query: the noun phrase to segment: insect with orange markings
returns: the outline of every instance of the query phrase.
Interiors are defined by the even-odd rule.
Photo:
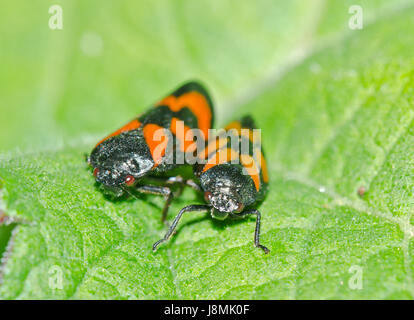
[[[268,182],[268,176],[265,158],[261,146],[260,139],[254,139],[254,131],[256,127],[253,120],[250,116],[245,116],[241,120],[230,123],[225,129],[230,135],[224,137],[216,136],[212,138],[204,152],[205,164],[194,165],[194,172],[200,181],[200,187],[204,193],[204,197],[207,204],[198,205],[190,205],[183,208],[176,217],[163,238],[153,244],[154,252],[160,244],[168,240],[174,232],[184,212],[199,211],[209,212],[213,218],[221,220],[228,218],[242,218],[252,215],[256,215],[256,226],[254,236],[254,245],[263,250],[266,254],[270,252],[268,248],[260,243],[260,236],[261,214],[255,207],[257,203],[263,200],[266,194]],[[236,145],[232,144],[232,136],[237,141]],[[243,144],[249,147],[243,149]]]
[[[168,209],[173,197],[173,192],[168,184],[177,183],[187,184],[197,189],[196,185],[183,181],[181,177],[166,177],[164,185],[142,184],[143,179],[151,176],[159,178],[163,174],[180,165],[175,158],[179,152],[186,153],[190,148],[193,141],[185,138],[188,131],[197,129],[202,132],[204,137],[208,137],[208,131],[213,125],[214,118],[213,105],[209,94],[199,82],[188,82],[157,103],[145,113],[131,121],[99,142],[92,151],[87,160],[89,164],[93,169],[93,174],[96,180],[105,192],[118,197],[125,193],[131,194],[129,187],[139,192],[165,196],[166,200],[162,214],[162,221],[165,222]],[[169,135],[161,136],[156,134],[160,131],[168,130]],[[177,130],[181,123],[183,130]],[[167,151],[170,144],[172,151]]]

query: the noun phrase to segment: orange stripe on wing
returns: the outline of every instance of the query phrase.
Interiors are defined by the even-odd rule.
[[[199,128],[203,133],[206,140],[208,136],[208,131],[211,127],[212,115],[210,107],[208,102],[204,96],[196,91],[191,91],[193,92],[186,93],[178,97],[171,95],[167,97],[160,101],[157,105],[165,105],[169,107],[173,112],[177,112],[183,108],[186,107],[190,109],[192,113],[196,116]]]
[[[210,157],[206,165],[204,166],[203,171],[204,172],[213,167],[217,165],[230,162],[239,158],[239,153],[230,148],[223,148],[219,150],[211,157]]]
[[[171,121],[171,123],[170,127],[171,131],[176,137],[180,142],[180,147],[181,151],[186,152],[194,152],[197,146],[197,144],[192,140],[187,140],[185,139],[186,135],[190,130],[191,132],[191,128],[185,125],[184,124],[183,129],[178,128],[178,127],[183,121],[175,117],[173,117]]]
[[[263,153],[261,153],[261,165],[260,163],[263,179],[263,181],[266,183],[268,183],[269,179],[268,177],[268,173],[266,161],[264,157]]]
[[[137,119],[134,119],[119,129],[114,132],[97,143],[96,147],[106,140],[114,136],[116,136],[124,132],[133,130],[139,128],[141,124]]]
[[[260,143],[260,136],[258,137],[254,137],[254,133],[252,129],[242,127],[240,122],[238,121],[233,121],[225,127],[225,129],[226,131],[235,130],[239,136],[243,136],[250,140],[252,142],[254,142],[254,139],[258,140]]]
[[[241,163],[247,171],[247,172],[253,180],[257,191],[259,191],[260,186],[259,169],[253,157],[249,155],[242,154],[240,157]]]
[[[268,176],[267,165],[263,154],[260,149],[255,148],[255,152],[260,155],[260,163],[257,163],[252,155],[242,154],[240,156],[241,164],[243,165],[247,172],[253,180],[257,191],[259,191],[260,185],[260,170],[262,171],[262,175],[264,183],[268,183]],[[224,128],[228,131],[231,130],[236,130],[239,135],[248,138],[250,142],[255,143],[260,143],[260,136],[250,128],[243,128],[239,121],[234,121],[230,123]]]
[[[143,128],[143,132],[144,138],[149,148],[152,157],[154,162],[154,168],[158,166],[162,159],[165,154],[168,142],[168,137],[163,133],[164,128],[155,124],[146,124]],[[163,131],[157,131],[161,129]]]
[[[228,138],[226,137],[218,137],[215,139],[211,140],[208,144],[204,149],[200,151],[198,157],[203,160],[208,158],[209,155],[215,151],[219,150],[220,149],[228,144]]]
[[[225,130],[236,129],[238,133],[240,133],[241,127],[241,123],[238,121],[234,121],[230,123],[225,127]]]
[[[266,184],[269,181],[268,172],[266,160],[262,151],[261,148],[256,146],[253,151],[253,155],[254,159],[258,159],[259,163],[258,164],[256,160],[255,162],[258,168],[260,168],[260,169],[262,173],[263,180]]]

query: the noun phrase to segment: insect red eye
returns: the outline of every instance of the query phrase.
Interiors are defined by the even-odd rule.
[[[99,169],[97,168],[96,167],[93,171],[93,176],[96,177],[97,177],[98,173],[99,173]]]
[[[210,200],[211,192],[206,192],[205,191],[204,196],[206,202],[210,202]]]
[[[135,178],[131,175],[127,175],[129,176],[126,176],[125,180],[125,184],[128,186],[132,186],[134,184],[135,180]]]

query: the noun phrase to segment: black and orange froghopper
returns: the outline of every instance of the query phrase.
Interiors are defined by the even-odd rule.
[[[210,140],[204,152],[200,152],[200,156],[206,160],[204,164],[195,165],[194,170],[200,181],[200,187],[204,193],[204,197],[207,204],[201,205],[190,205],[182,209],[176,217],[165,236],[153,245],[153,250],[157,249],[158,245],[168,240],[173,233],[183,213],[191,211],[209,211],[213,218],[222,220],[228,218],[241,218],[250,215],[256,215],[256,224],[254,242],[256,247],[263,249],[265,253],[269,253],[269,249],[260,244],[260,231],[261,213],[254,207],[265,198],[268,182],[268,176],[265,158],[261,145],[260,137],[254,129],[256,128],[253,119],[249,116],[245,116],[239,121],[232,122],[225,128],[226,136],[218,135]]]
[[[183,163],[176,161],[177,154],[182,153],[193,152],[194,140],[187,141],[186,133],[197,128],[203,133],[204,137],[208,137],[208,130],[212,127],[214,119],[213,104],[206,90],[198,82],[188,82],[157,103],[145,113],[131,121],[99,142],[92,151],[87,161],[92,167],[96,181],[107,191],[116,196],[120,196],[125,192],[130,193],[127,187],[134,187],[138,192],[162,195],[167,199],[163,211],[162,219],[165,220],[169,204],[172,198],[172,190],[166,185],[161,186],[141,183],[142,178],[150,176],[159,176]],[[163,131],[168,129],[169,135],[158,135]],[[169,178],[170,182],[180,181]],[[172,141],[168,141],[170,136]]]

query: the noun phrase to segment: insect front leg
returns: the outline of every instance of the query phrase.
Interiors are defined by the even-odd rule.
[[[180,210],[180,211],[169,228],[167,232],[164,237],[153,244],[153,251],[156,251],[158,246],[162,243],[168,240],[170,237],[174,232],[178,223],[182,216],[185,212],[204,211],[208,211],[212,208],[208,205],[189,205]]]
[[[168,177],[164,177],[152,176],[147,178],[156,181],[161,182],[166,185],[170,185],[179,184],[181,188],[180,192],[185,186],[188,186],[194,190],[198,192],[202,192],[201,188],[195,181],[191,179],[187,179],[187,180],[178,175],[178,176]]]
[[[166,220],[169,207],[173,198],[173,194],[172,190],[168,187],[164,186],[142,185],[136,188],[137,191],[142,193],[159,195],[163,196],[166,200],[165,204],[162,211],[162,215],[161,220],[164,224]]]
[[[188,186],[194,190],[198,192],[202,192],[202,190],[200,186],[195,182],[191,179],[185,180],[179,176],[177,177],[171,177],[168,181],[173,181],[169,183],[179,183],[180,184],[179,195],[181,194],[185,186]],[[168,183],[170,182],[166,182]]]
[[[142,193],[151,194],[162,195],[167,200],[162,211],[162,216],[161,221],[165,224],[167,218],[168,212],[169,207],[174,197],[174,194],[170,186],[178,184],[180,188],[176,197],[180,195],[185,186],[189,186],[194,190],[198,192],[202,192],[201,188],[196,182],[191,179],[186,180],[179,176],[168,177],[156,176],[151,176],[146,179],[161,183],[161,186],[149,185],[141,185],[136,188],[137,191]]]
[[[262,249],[265,253],[266,254],[267,254],[271,251],[265,246],[260,244],[260,233],[261,219],[261,215],[259,211],[255,209],[249,209],[251,210],[247,210],[239,214],[237,214],[237,216],[244,217],[252,214],[256,215],[256,224],[254,238],[254,242],[255,246]]]

